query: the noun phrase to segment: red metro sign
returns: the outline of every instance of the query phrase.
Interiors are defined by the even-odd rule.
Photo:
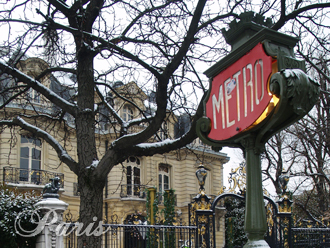
[[[272,97],[268,92],[267,86],[272,70],[272,57],[267,55],[264,50],[262,44],[258,43],[253,49],[223,71],[213,78],[209,97],[206,103],[206,115],[211,121],[211,130],[207,137],[214,140],[226,140],[238,134],[246,129],[256,122],[256,121],[262,114],[270,103]]]

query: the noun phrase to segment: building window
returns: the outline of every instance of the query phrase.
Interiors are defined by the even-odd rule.
[[[164,190],[170,189],[170,175],[169,171],[170,169],[168,165],[164,164],[160,164],[159,167],[159,192],[162,193],[166,191]]]
[[[32,88],[30,88],[28,92],[28,96],[29,100],[33,103],[40,103],[40,94]]]
[[[125,121],[129,121],[133,119],[133,108],[129,105],[125,105],[123,109],[123,120]]]
[[[80,196],[80,191],[78,187],[78,183],[76,182],[74,182],[73,185],[73,195],[76,196]]]
[[[127,195],[136,196],[140,196],[141,192],[140,191],[141,175],[140,170],[140,161],[138,158],[134,157],[129,157],[127,160],[127,173],[126,177],[127,181]]]
[[[21,136],[20,159],[20,181],[26,181],[38,184],[40,181],[41,157],[41,152],[42,144],[40,139],[30,137],[22,135]]]
[[[109,110],[104,106],[102,104],[99,108],[99,116],[98,114],[99,120],[99,125],[101,130],[108,130],[110,126],[110,114]]]
[[[168,131],[167,122],[164,122],[161,127],[160,131],[159,135],[160,133],[160,139],[163,140],[167,139],[169,137],[168,135]]]

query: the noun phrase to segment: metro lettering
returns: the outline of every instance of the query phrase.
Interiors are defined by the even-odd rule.
[[[237,87],[236,85],[237,96],[241,95],[239,93],[239,77],[238,77],[241,73],[241,71],[239,71],[237,72],[233,75],[233,77],[236,81]],[[237,101],[237,120],[239,123],[240,119],[240,101],[239,97],[236,97]]]
[[[229,127],[235,124],[235,120],[231,121],[229,121],[229,106],[228,102],[232,97],[232,95],[230,94],[225,94],[225,101],[226,117],[226,121],[227,127]],[[229,92],[226,90],[228,90],[227,88],[228,84],[231,80],[231,78],[229,78],[224,82],[225,88],[225,92]]]
[[[219,87],[218,99],[215,93],[212,96],[213,118],[213,125],[214,129],[217,129],[218,122],[216,117],[221,110],[221,115],[222,129],[230,127],[241,121],[241,104],[243,104],[244,108],[244,114],[243,118],[248,116],[248,108],[250,108],[251,114],[254,110],[254,104],[259,105],[262,100],[264,96],[265,84],[264,80],[263,61],[262,59],[257,59],[254,64],[254,67],[250,62],[240,70],[235,73],[230,77],[225,80]],[[234,108],[237,112],[237,118],[230,120],[230,110],[232,111]],[[236,99],[233,98],[233,94],[234,88],[232,87],[236,87]],[[240,92],[240,83],[242,83],[243,88],[242,92]],[[232,104],[236,104],[235,108],[229,106],[235,106]],[[243,96],[239,95],[243,93]],[[250,98],[247,97],[250,95]],[[242,99],[243,103],[241,103]]]
[[[276,62],[274,58],[266,53],[262,43],[260,43],[236,61],[227,66],[227,62],[217,65],[212,72],[213,75],[211,87],[205,106],[205,113],[211,122],[210,130],[208,134],[209,138],[215,140],[226,140],[246,131],[251,127],[256,127],[257,121],[267,109],[270,103],[272,96],[268,94],[267,87],[267,83],[275,69]],[[215,70],[219,70],[218,74]]]
[[[221,104],[221,110],[222,122],[222,126],[223,130],[225,128],[224,111],[224,106],[223,91],[223,87],[224,86],[220,85],[219,90],[219,95],[218,100],[217,100],[215,95],[212,96],[213,115],[213,124],[215,129],[217,129],[217,119],[216,117],[220,110],[220,102]]]
[[[252,64],[248,64],[247,66],[243,68],[243,75],[244,93],[244,117],[247,117],[247,105],[248,107],[247,100],[247,89],[248,85],[250,87],[250,91],[251,101],[250,100],[251,106],[251,112],[253,112],[253,105],[254,107],[253,100],[253,88],[252,75],[253,71]],[[250,79],[247,83],[246,72],[247,68],[249,70],[250,74]]]
[[[264,94],[264,84],[263,65],[263,61],[260,59],[256,61],[254,66],[255,74],[255,91],[256,105],[260,105],[259,104],[263,98]],[[257,67],[258,63],[260,65],[261,79],[261,85],[262,89],[261,90],[261,95],[259,99],[258,96],[258,65]]]

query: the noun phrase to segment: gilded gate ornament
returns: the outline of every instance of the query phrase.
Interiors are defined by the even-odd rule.
[[[266,208],[267,208],[266,216],[267,216],[268,232],[269,236],[272,236],[272,232],[274,224],[273,216],[274,210],[272,205],[271,204],[267,204]]]
[[[218,195],[220,195],[224,193],[233,193],[241,195],[244,195],[246,184],[246,163],[244,160],[243,163],[242,161],[236,169],[232,168],[231,171],[229,178],[228,177],[229,188],[227,191],[225,186],[224,185],[218,193]]]
[[[292,209],[291,204],[292,206],[292,202],[287,195],[284,195],[278,202],[279,208],[279,212],[286,213],[291,213]]]

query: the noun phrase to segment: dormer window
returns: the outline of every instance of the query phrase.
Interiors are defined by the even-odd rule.
[[[167,122],[164,122],[162,125],[159,135],[161,140],[164,140],[168,138],[169,137],[168,134],[168,129]]]
[[[124,121],[129,121],[133,119],[133,108],[129,105],[125,105],[123,109],[123,115],[122,117]]]
[[[36,91],[34,89],[30,88],[28,92],[28,96],[30,101],[34,103],[40,103],[40,94]]]

